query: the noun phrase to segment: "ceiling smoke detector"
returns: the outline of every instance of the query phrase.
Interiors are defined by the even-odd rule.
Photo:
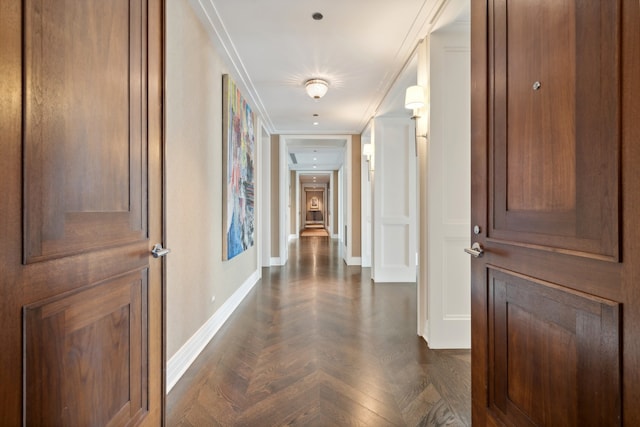
[[[320,79],[311,79],[305,82],[305,88],[307,93],[311,98],[318,99],[322,98],[326,94],[328,90],[328,82],[324,80]]]

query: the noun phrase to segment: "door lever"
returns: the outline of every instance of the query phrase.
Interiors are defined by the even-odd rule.
[[[476,258],[482,257],[484,253],[484,251],[482,247],[479,242],[474,242],[471,247],[472,248],[465,248],[464,251],[469,254]]]
[[[171,250],[167,248],[166,249],[162,247],[162,244],[158,243],[152,248],[151,253],[155,259],[156,258],[162,257],[164,256],[171,252]]]

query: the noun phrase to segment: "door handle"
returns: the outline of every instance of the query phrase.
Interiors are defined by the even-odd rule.
[[[484,253],[484,251],[482,247],[479,242],[474,242],[471,247],[472,248],[465,248],[464,251],[469,254],[476,258],[482,257]]]
[[[162,247],[162,244],[158,243],[152,248],[151,253],[155,259],[156,258],[162,257],[164,256],[171,252],[171,250],[167,248],[166,249]]]

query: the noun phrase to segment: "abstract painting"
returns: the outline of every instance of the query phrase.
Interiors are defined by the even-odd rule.
[[[223,77],[223,223],[224,230],[223,243],[223,260],[229,260],[245,251],[254,245],[254,219],[255,215],[254,198],[255,178],[254,174],[255,156],[255,117],[251,109],[231,78],[226,73]]]

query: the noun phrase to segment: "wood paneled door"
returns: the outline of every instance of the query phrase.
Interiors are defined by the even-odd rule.
[[[545,426],[567,426],[640,425],[640,232],[640,25],[640,3],[636,0],[540,0],[530,1],[488,0],[472,2],[472,223],[472,241],[480,244],[484,255],[472,259],[472,385],[474,425]]]
[[[162,4],[160,0],[3,0],[0,4],[0,237],[0,343],[0,425],[59,426],[160,425],[163,415],[163,315],[162,260],[149,256],[154,244],[162,241]]]

